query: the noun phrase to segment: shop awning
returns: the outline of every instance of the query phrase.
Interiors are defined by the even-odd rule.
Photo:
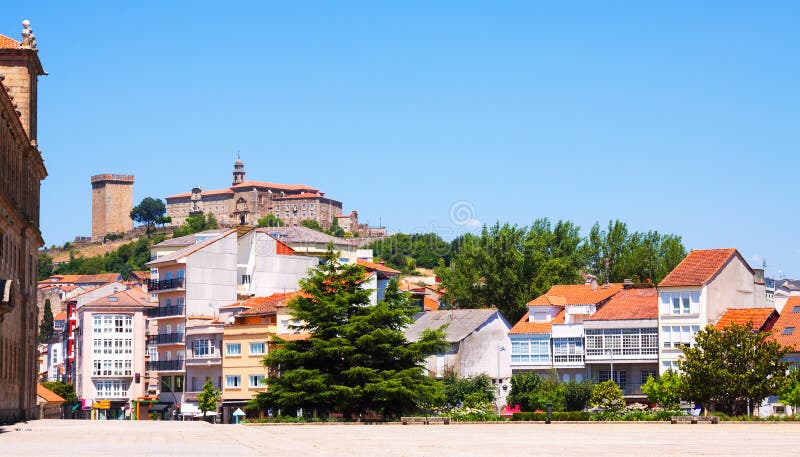
[[[150,407],[148,411],[151,412],[162,412],[169,408],[171,406],[168,404],[155,404]]]

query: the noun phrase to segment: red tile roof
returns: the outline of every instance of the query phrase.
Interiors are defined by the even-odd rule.
[[[439,308],[439,301],[427,296],[423,297],[423,305],[424,311],[437,311]]]
[[[304,192],[304,193],[293,195],[287,195],[283,197],[274,197],[273,200],[280,200],[303,199],[310,199],[327,198],[322,195],[315,193]]]
[[[734,256],[739,255],[735,248],[723,249],[693,250],[659,283],[658,287],[695,286],[700,286],[704,285],[714,278]]]
[[[61,312],[53,316],[54,321],[65,320],[67,319],[67,313],[65,312]]]
[[[232,186],[231,189],[237,189],[247,187],[257,187],[284,190],[307,191],[318,191],[318,189],[313,188],[309,186],[301,184],[296,184],[290,185],[273,183],[253,181],[245,181],[245,182]]]
[[[288,303],[300,292],[288,292],[286,293],[278,293],[265,297],[254,297],[241,302],[241,306],[249,308],[238,314],[241,316],[258,315],[275,313],[278,307],[288,306]]]
[[[53,403],[61,403],[65,402],[65,399],[61,397],[52,391],[43,386],[40,382],[37,385],[37,395],[45,400],[45,401]]]
[[[398,274],[401,272],[399,271],[383,265],[367,261],[359,258],[357,260],[357,264],[362,266],[371,271],[376,271],[389,274]]]
[[[551,333],[553,324],[563,324],[565,320],[565,312],[563,309],[558,312],[551,322],[530,322],[528,312],[522,318],[509,332],[511,334],[534,334]]]
[[[150,296],[139,288],[133,288],[120,291],[98,299],[84,305],[84,307],[95,307],[99,306],[116,307],[154,307],[158,305],[149,301]]]
[[[0,34],[0,48],[7,49],[13,49],[21,47],[21,43],[9,37]]]
[[[656,288],[643,288],[641,289],[630,289],[622,290],[611,298],[608,302],[601,306],[597,312],[586,320],[596,321],[601,320],[621,320],[644,319],[658,319],[658,293]]]
[[[772,328],[773,333],[772,337],[783,346],[789,348],[794,352],[800,352],[800,296],[790,296],[785,305],[781,314]],[[783,334],[787,328],[793,328],[790,334]],[[795,307],[798,307],[798,312],[794,312]]]
[[[751,322],[754,330],[762,330],[769,321],[771,316],[778,313],[774,308],[748,308],[744,309],[727,309],[717,321],[714,328],[721,330],[735,323],[741,325],[745,325]]]
[[[73,284],[77,283],[80,284],[84,283],[89,284],[103,284],[117,281],[121,279],[120,273],[102,273],[104,274],[88,275],[54,275],[42,281],[42,283],[63,284]]]
[[[234,192],[230,189],[221,189],[217,190],[205,190],[201,191],[201,196],[229,195],[234,195]],[[170,196],[166,197],[166,199],[170,199],[187,198],[192,196],[191,192],[185,192],[183,193],[177,194]]]
[[[306,340],[310,337],[310,333],[281,333],[276,335],[279,339],[280,338],[285,341],[291,341]]]
[[[623,288],[623,284],[619,283],[594,286],[592,284],[570,285],[554,285],[544,294],[529,302],[527,306],[563,306],[573,304],[596,304],[602,302],[616,294]]]

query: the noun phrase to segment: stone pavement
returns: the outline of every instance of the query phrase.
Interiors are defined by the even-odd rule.
[[[789,423],[754,424],[684,425],[637,423],[561,424],[506,424],[492,425],[462,424],[445,426],[399,425],[293,425],[268,426],[212,425],[201,422],[95,421],[41,420],[0,428],[0,457],[95,456],[131,457],[160,456],[216,456],[231,457],[264,455],[297,457],[306,456],[429,456],[433,457],[515,455],[557,456],[578,455],[644,455],[648,457],[683,455],[753,456],[772,455],[788,455],[800,448],[800,425]]]

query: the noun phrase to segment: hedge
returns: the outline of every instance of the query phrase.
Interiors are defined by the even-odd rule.
[[[551,421],[588,421],[591,417],[591,413],[582,411],[569,411],[565,412],[552,412],[551,417]],[[511,420],[514,421],[545,421],[547,418],[547,412],[519,412],[513,414]]]

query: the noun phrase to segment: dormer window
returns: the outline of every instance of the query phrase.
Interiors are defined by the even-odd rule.
[[[547,322],[551,320],[550,314],[545,312],[534,312],[533,315],[533,322]]]

